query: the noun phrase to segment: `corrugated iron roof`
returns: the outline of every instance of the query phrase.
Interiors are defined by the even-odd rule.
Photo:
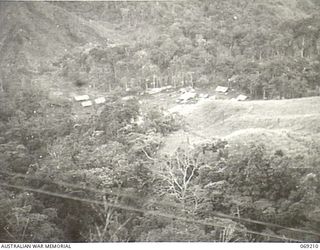
[[[84,101],[80,103],[82,104],[81,105],[84,107],[88,107],[93,105],[92,101]]]
[[[96,104],[102,104],[106,102],[106,101],[105,97],[98,97],[100,98],[96,98],[95,101]]]
[[[88,95],[77,95],[79,96],[74,96],[75,100],[78,101],[85,101],[90,99]]]

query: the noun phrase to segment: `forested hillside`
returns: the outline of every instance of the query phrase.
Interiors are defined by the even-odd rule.
[[[59,72],[69,81],[75,81],[79,78],[98,87],[109,89],[120,87],[137,87],[144,88],[152,83],[178,85],[192,83],[200,87],[228,85],[251,95],[252,99],[285,97],[290,98],[314,95],[319,95],[319,53],[320,49],[319,26],[319,1],[304,0],[270,1],[231,0],[229,1],[205,1],[165,3],[76,3],[62,2],[52,3],[1,3],[1,45],[2,84],[5,89],[13,82],[5,77],[13,77],[11,64],[15,63],[19,75],[41,74],[48,71]]]
[[[320,177],[319,114],[317,110],[320,92],[320,5],[318,0],[204,0],[168,2],[0,2],[0,242],[131,242],[152,241],[261,242],[320,242]],[[178,113],[165,111],[165,103],[176,94],[181,87],[191,86],[199,92],[212,90],[218,85],[229,86],[236,93],[242,93],[257,101],[242,103],[224,99],[197,106],[192,113],[185,117]],[[184,146],[170,150],[169,154],[161,153],[172,135],[188,128],[201,130],[204,141],[193,146],[188,139]],[[106,97],[105,103],[84,108],[72,98],[77,94]],[[171,92],[153,96],[146,94],[146,89],[172,85]],[[258,128],[250,134],[253,139],[249,144],[247,129]],[[309,97],[301,100],[269,100]]]

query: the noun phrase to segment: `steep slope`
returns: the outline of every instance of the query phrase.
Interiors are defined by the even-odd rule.
[[[61,57],[69,50],[75,47],[83,45],[89,42],[96,43],[105,43],[109,34],[99,26],[89,22],[74,14],[64,10],[58,6],[45,2],[0,2],[1,19],[0,40],[1,41],[0,52],[0,64],[2,68],[2,74],[3,78],[15,69],[18,75],[28,74],[32,77],[44,68],[48,70],[56,70],[52,66],[52,62]]]
[[[229,77],[237,72],[242,57],[264,57],[264,61],[278,53],[287,53],[283,47],[283,39],[292,39],[289,33],[286,37],[278,36],[280,24],[302,20],[316,12],[314,1],[290,0],[283,1],[273,0],[264,1],[242,0],[216,1],[202,1],[196,2],[116,2],[4,2],[0,2],[0,61],[2,80],[8,83],[19,81],[22,75],[26,75],[32,80],[37,73],[42,74],[47,71],[58,71],[52,64],[73,49],[91,43],[104,47],[108,44],[114,45],[123,43],[130,45],[131,53],[121,64],[133,65],[137,64],[132,55],[142,51],[147,59],[137,66],[130,74],[127,66],[117,75],[129,78],[134,78],[135,82],[140,82],[142,69],[146,65],[157,69],[157,74],[163,78],[174,73],[176,77],[186,78],[185,72],[195,72],[195,81],[202,76],[206,76],[210,80]],[[142,77],[146,79],[153,77],[154,71]],[[298,50],[299,42],[288,51]],[[200,45],[205,40],[206,46]],[[122,79],[116,79],[118,84]],[[240,73],[244,70],[240,67]]]

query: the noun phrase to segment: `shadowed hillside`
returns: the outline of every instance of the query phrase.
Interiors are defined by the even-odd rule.
[[[101,32],[97,26],[76,15],[50,3],[40,2],[4,2],[0,3],[1,19],[1,23],[0,36],[1,40],[0,55],[0,63],[2,67],[2,77],[5,85],[18,84],[24,77],[30,81],[49,71],[53,72],[58,69],[53,66],[53,62],[67,54],[69,50],[83,45],[89,42],[104,44],[108,36],[108,32]]]

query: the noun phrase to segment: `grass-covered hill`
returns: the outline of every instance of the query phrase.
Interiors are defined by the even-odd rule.
[[[162,149],[164,153],[174,152],[175,148],[183,146],[189,140],[190,144],[204,142],[213,137],[218,137],[223,138],[235,145],[241,146],[259,143],[265,143],[271,152],[277,149],[281,149],[285,152],[293,155],[304,154],[308,152],[314,145],[320,143],[320,115],[319,111],[320,99],[316,97],[307,98],[284,100],[238,102],[230,100],[213,100],[209,99],[194,105],[189,105],[173,110],[185,116],[187,123],[186,132],[180,131],[174,133],[167,138],[166,146]]]

